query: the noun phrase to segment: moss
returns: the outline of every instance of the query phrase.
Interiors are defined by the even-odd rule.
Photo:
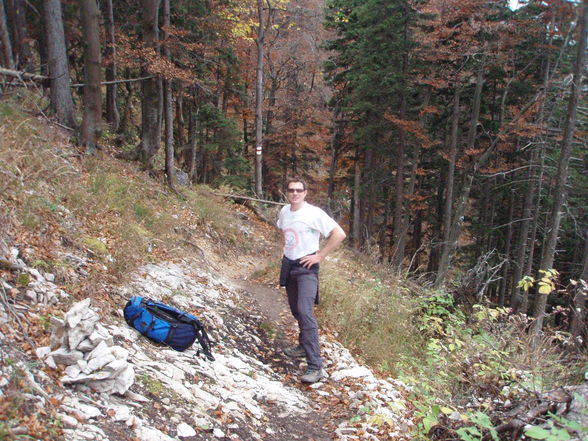
[[[93,237],[86,236],[82,239],[82,243],[91,251],[95,254],[102,256],[108,254],[108,247],[103,242],[98,239]]]
[[[25,287],[26,287],[30,284],[31,278],[30,280],[30,275],[27,273],[20,273],[17,280],[18,285]]]

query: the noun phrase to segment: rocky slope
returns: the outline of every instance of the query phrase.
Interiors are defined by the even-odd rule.
[[[19,249],[11,248],[11,260],[14,268],[31,278],[26,288],[17,287],[13,281],[2,278],[0,310],[0,399],[4,406],[11,406],[8,419],[1,428],[11,440],[23,433],[38,439],[91,440],[351,440],[356,439],[395,440],[408,439],[412,423],[403,395],[407,388],[392,379],[377,379],[368,368],[357,363],[349,352],[329,334],[322,340],[328,378],[313,386],[303,386],[296,378],[305,366],[282,356],[282,348],[292,342],[283,337],[295,332],[294,324],[285,313],[279,322],[256,297],[255,284],[249,283],[247,291],[233,283],[217,265],[205,265],[203,259],[163,262],[142,267],[130,278],[131,282],[111,289],[109,303],[76,299],[53,283],[54,276],[31,268],[19,257]],[[122,317],[122,308],[133,294],[168,302],[181,309],[197,313],[206,325],[213,344],[214,362],[198,353],[199,343],[182,353],[154,344],[129,327]],[[276,308],[286,310],[283,294],[274,289]]]

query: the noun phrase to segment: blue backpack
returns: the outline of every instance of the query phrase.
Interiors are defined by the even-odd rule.
[[[210,348],[210,341],[204,327],[196,316],[179,310],[169,305],[151,300],[138,296],[133,296],[124,307],[124,318],[129,325],[153,341],[166,344],[178,351],[183,351],[189,348],[197,338],[204,353],[209,360],[214,360]]]

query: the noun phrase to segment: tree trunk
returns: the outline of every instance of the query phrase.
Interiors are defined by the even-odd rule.
[[[416,272],[420,268],[421,262],[420,256],[422,252],[421,248],[422,244],[422,228],[423,214],[422,210],[418,210],[414,219],[413,224],[412,243],[412,247],[414,251],[414,255],[411,259],[411,263],[409,267],[409,272]]]
[[[455,167],[457,155],[458,134],[459,124],[460,90],[457,84],[455,87],[453,107],[451,123],[450,148],[448,162],[447,181],[445,186],[446,190],[445,200],[443,209],[442,228],[443,233],[442,244],[443,251],[449,243],[449,238],[452,220],[453,199],[453,195],[455,184]]]
[[[334,200],[333,202],[335,187],[335,175],[341,147],[341,127],[342,123],[340,119],[341,117],[341,107],[338,102],[334,109],[333,118],[333,132],[330,145],[331,149],[331,162],[329,170],[329,175],[327,195],[327,205],[330,216],[334,215]]]
[[[543,255],[541,261],[540,268],[545,270],[552,269],[554,261],[563,206],[567,196],[566,185],[568,178],[573,136],[575,131],[578,103],[582,85],[582,77],[587,44],[588,0],[584,0],[582,5],[579,23],[580,31],[577,56],[574,67],[570,98],[568,104],[567,115],[556,177],[556,181],[553,196],[553,202],[549,217],[550,221],[547,239]],[[536,343],[542,329],[547,301],[547,295],[539,294],[534,306],[535,321],[531,331]]]
[[[197,162],[197,140],[199,132],[199,121],[198,117],[199,109],[195,108],[190,112],[189,131],[189,135],[190,163],[188,171],[188,174],[192,183],[195,183],[197,179],[197,170],[196,166]]]
[[[127,94],[125,100],[124,109],[123,114],[118,127],[117,134],[123,134],[127,131],[128,123],[131,113],[132,107],[132,97],[133,93],[132,83],[127,82],[125,87],[126,87]],[[128,68],[125,71],[126,76],[131,76]]]
[[[511,190],[509,201],[509,211],[507,232],[505,242],[506,246],[505,255],[505,263],[503,267],[503,272],[499,294],[499,306],[505,306],[506,293],[509,286],[509,277],[511,262],[511,244],[513,232],[514,203],[514,190]],[[514,283],[517,283],[516,279]]]
[[[588,296],[588,292],[580,282],[575,288],[575,293],[572,306],[571,322],[570,327],[570,332],[578,347],[583,339],[585,345],[588,337],[588,325],[586,321],[586,297]],[[579,278],[588,284],[588,230],[585,230],[584,235],[584,247],[582,263],[582,271]]]
[[[105,50],[105,57],[108,62],[105,69],[105,78],[107,82],[115,81],[117,73],[116,56],[116,49],[115,30],[113,9],[112,0],[106,0],[104,3],[105,30],[107,43]],[[120,116],[117,104],[117,84],[106,84],[106,120],[109,125],[112,132],[117,132],[120,122]]]
[[[435,197],[436,205],[435,215],[432,223],[433,229],[431,241],[432,245],[428,258],[427,267],[426,271],[430,274],[436,274],[438,270],[439,266],[440,252],[443,246],[442,239],[443,210],[444,198],[444,191],[447,187],[446,183],[447,179],[445,168],[441,168]]]
[[[82,143],[86,148],[86,154],[92,155],[95,153],[97,136],[100,129],[101,112],[101,88],[100,69],[101,63],[99,33],[100,12],[95,0],[80,0],[81,12],[81,17],[84,45],[84,75],[85,81],[83,97],[84,108],[83,111],[83,118],[80,137]]]
[[[400,243],[402,240],[403,217],[409,215],[405,213],[404,204],[404,171],[406,143],[406,135],[403,129],[399,129],[399,137],[398,150],[396,154],[397,158],[396,174],[395,179],[393,234],[393,245],[391,257],[391,265],[395,270],[399,270],[402,264],[403,254],[400,250]],[[403,88],[403,92],[401,97],[400,112],[399,118],[404,121],[406,118],[406,109],[407,105],[406,88]]]
[[[393,265],[394,268],[401,269],[401,265],[404,258],[408,232],[411,222],[410,204],[407,204],[406,213],[404,214],[401,226],[401,231],[396,249],[396,255],[397,261]],[[413,149],[414,151],[409,184],[406,193],[409,197],[414,195],[417,185],[418,177],[417,172],[420,162],[421,146],[418,140]],[[424,98],[422,108],[426,108],[429,104],[431,95],[431,90],[427,88]],[[426,116],[422,116],[419,122],[420,126],[424,128]]]
[[[517,287],[519,281],[522,279],[528,240],[531,223],[531,219],[535,187],[535,172],[534,168],[537,160],[537,151],[535,150],[531,153],[531,157],[529,162],[528,179],[523,206],[522,217],[514,266],[513,281],[510,302],[510,307],[517,312],[521,302],[520,288]]]
[[[462,185],[462,191],[456,207],[455,213],[452,218],[447,239],[443,244],[442,253],[435,282],[435,286],[439,286],[444,282],[448,272],[451,258],[456,248],[463,222],[463,217],[468,201],[475,174],[479,165],[477,161],[473,159],[474,163],[468,164],[464,170],[464,181]],[[470,124],[467,141],[467,149],[471,149],[474,147],[480,110],[482,90],[484,81],[483,72],[484,67],[480,66],[478,71]]]
[[[142,81],[142,93],[143,91],[141,126],[141,143],[138,148],[137,155],[138,159],[142,162],[146,169],[153,169],[153,159],[160,147],[160,138],[161,138],[159,113],[160,105],[160,83],[159,78],[150,78]],[[158,41],[159,37],[158,26],[158,12],[160,0],[143,0],[143,18],[144,44],[145,47],[152,50],[155,55],[158,51]],[[146,65],[142,67],[142,76],[148,76],[150,73]]]
[[[24,0],[7,0],[6,5],[9,19],[12,24],[12,44],[13,56],[15,68],[21,71],[27,71],[31,72],[33,68],[32,63],[32,56],[30,47],[26,15],[26,9]]]
[[[176,106],[176,110],[175,117],[176,121],[177,143],[180,146],[184,146],[186,143],[185,129],[185,125],[183,105],[184,91],[184,87],[180,84],[177,89]]]
[[[60,123],[70,128],[75,129],[77,125],[75,118],[73,102],[71,90],[68,61],[65,41],[65,37],[62,17],[61,0],[44,0],[44,10],[46,37],[48,57],[48,64],[51,88],[50,98],[52,107],[55,112]]]
[[[539,227],[539,221],[541,214],[541,200],[540,196],[543,188],[543,178],[545,166],[545,146],[542,146],[540,151],[539,172],[537,181],[538,187],[536,194],[538,195],[534,210],[529,243],[529,254],[524,269],[523,274],[528,275],[533,275],[534,256],[536,247],[535,244],[537,236],[537,232]],[[522,301],[519,310],[523,313],[528,313],[529,307],[529,291],[523,291]]]
[[[397,171],[395,183],[394,222],[394,229],[393,233],[394,241],[394,245],[392,255],[392,268],[398,271],[401,269],[404,258],[405,239],[407,232],[404,228],[405,224],[408,224],[409,210],[405,205],[404,174],[406,143],[406,134],[404,130],[400,130],[399,137],[399,148],[397,154]],[[406,120],[407,108],[407,99],[408,88],[406,82],[408,63],[408,51],[404,49],[402,58],[401,79],[401,87],[400,120]],[[407,24],[405,21],[403,32],[403,41],[405,45],[408,38],[408,31]]]
[[[355,157],[354,176],[353,199],[352,233],[353,245],[356,250],[360,248],[361,216],[361,205],[360,201],[361,195],[361,175],[360,154],[357,150]]]
[[[175,185],[174,153],[173,124],[173,114],[172,90],[171,79],[163,79],[163,94],[165,129],[165,172],[168,185],[173,189]],[[164,29],[170,27],[170,0],[162,0],[163,4],[163,25]],[[167,44],[163,45],[163,56],[171,62],[171,55]],[[162,37],[165,43],[168,36],[164,30]]]
[[[15,65],[12,51],[12,47],[9,30],[7,24],[7,22],[4,5],[4,0],[0,0],[0,44],[2,47],[2,65],[9,69],[15,69]]]
[[[255,143],[256,147],[255,152],[255,192],[258,198],[262,198],[263,194],[263,173],[262,169],[263,165],[263,84],[264,48],[266,33],[270,23],[272,13],[270,0],[266,0],[268,7],[267,16],[264,15],[264,0],[257,0],[258,25],[256,43],[257,51],[255,101]]]
[[[361,206],[361,215],[363,219],[362,226],[362,235],[361,240],[362,244],[367,246],[367,251],[371,245],[371,239],[373,231],[373,225],[375,202],[375,196],[376,188],[373,171],[376,170],[377,159],[377,152],[372,148],[367,148],[365,155],[365,170],[369,170],[368,176],[363,175],[366,182],[365,189]]]
[[[387,185],[383,185],[383,198],[384,202],[383,219],[380,228],[378,242],[379,240],[380,261],[385,263],[388,256],[388,245],[388,227],[391,211],[391,186]],[[388,170],[392,170],[392,165],[390,165]]]

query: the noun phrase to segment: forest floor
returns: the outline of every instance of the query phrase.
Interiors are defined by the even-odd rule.
[[[0,439],[82,440],[228,440],[313,441],[366,439],[407,441],[414,424],[406,386],[390,378],[379,378],[373,371],[355,360],[352,353],[337,341],[337,333],[323,326],[321,333],[327,378],[315,385],[305,385],[297,378],[305,369],[305,361],[287,359],[282,350],[296,341],[297,326],[288,309],[284,290],[277,286],[280,239],[277,229],[240,204],[229,205],[238,224],[233,229],[243,236],[231,242],[207,225],[194,223],[191,211],[182,209],[172,216],[177,222],[169,227],[184,247],[179,253],[175,242],[158,248],[127,273],[113,274],[108,265],[118,260],[136,258],[135,243],[116,242],[118,248],[131,250],[126,255],[113,247],[115,224],[121,220],[115,209],[91,215],[92,207],[75,211],[74,187],[93,183],[89,188],[139,180],[154,188],[162,185],[132,164],[117,161],[105,152],[97,159],[99,166],[89,164],[52,128],[34,126],[49,150],[32,147],[35,154],[59,159],[62,169],[49,164],[46,172],[68,169],[68,196],[55,196],[64,191],[37,166],[0,198]],[[57,336],[56,325],[75,305],[87,298],[103,332],[134,370],[134,381],[126,393],[108,393],[89,386],[95,382],[68,384],[73,364],[49,362],[48,350],[63,350],[65,342]],[[210,332],[214,362],[197,355],[198,343],[183,354],[152,343],[125,325],[121,309],[132,295],[147,296],[199,314]],[[30,153],[14,149],[20,143],[15,137],[14,144],[3,145],[1,161],[12,155],[22,161]],[[34,125],[30,118],[14,122],[19,128]],[[106,178],[91,175],[101,167],[108,168]],[[222,199],[210,194],[211,204],[228,205]],[[4,139],[9,142],[16,131],[7,130]],[[100,187],[95,194],[101,197],[109,188]],[[158,198],[167,191],[162,187],[154,191]],[[87,237],[100,237],[106,248]],[[134,204],[135,216],[146,209]],[[125,192],[117,191],[112,197],[126,198]],[[19,163],[19,172],[27,173],[26,164]],[[150,212],[154,219],[163,214]],[[338,252],[335,259],[345,259]]]

